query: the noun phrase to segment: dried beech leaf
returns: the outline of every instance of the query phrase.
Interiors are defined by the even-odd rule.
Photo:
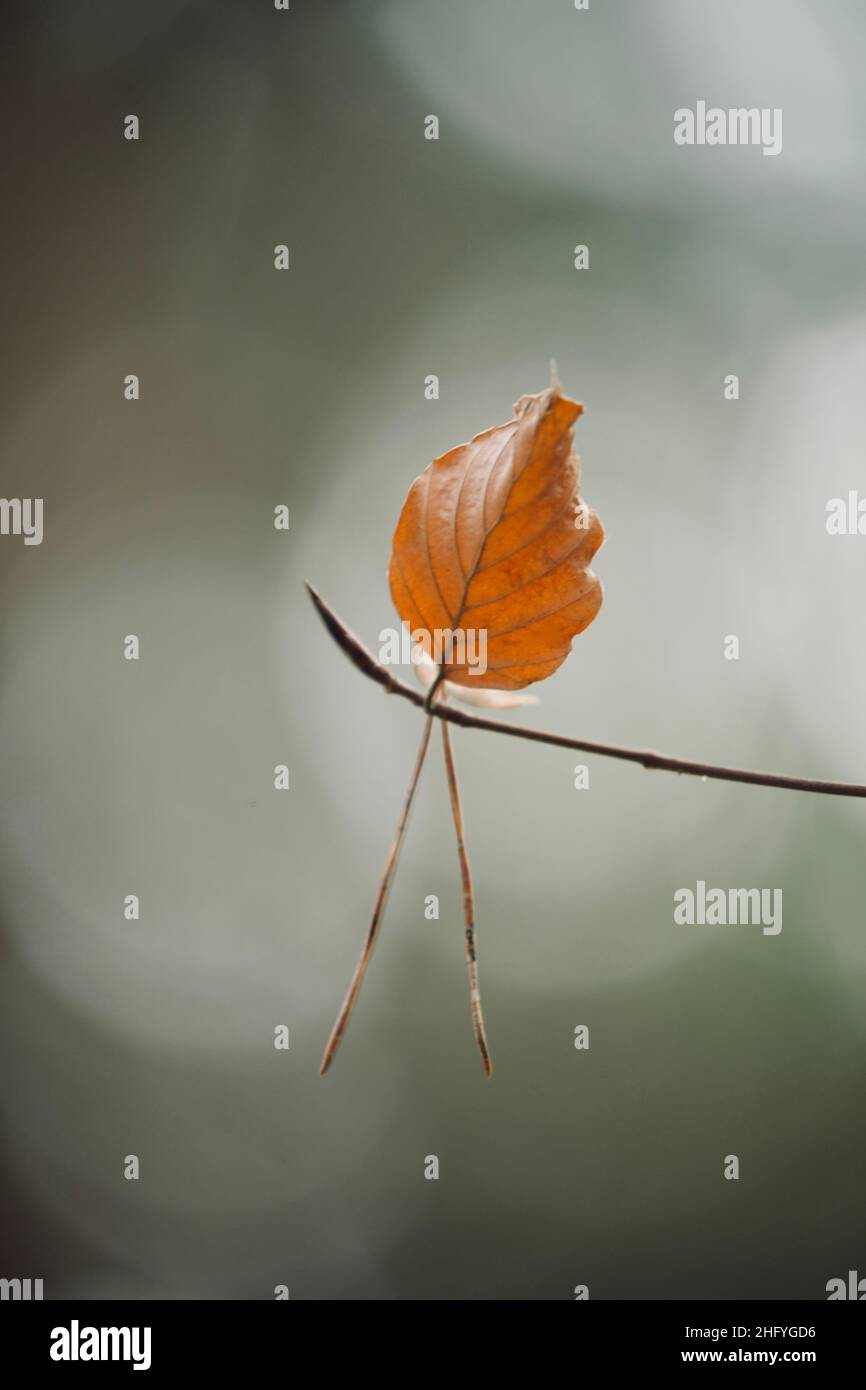
[[[389,574],[392,597],[401,619],[424,648],[436,656],[435,633],[486,633],[486,669],[475,668],[458,646],[443,663],[445,677],[456,686],[516,691],[553,673],[570,652],[572,639],[594,619],[602,603],[602,584],[588,567],[605,536],[598,516],[579,501],[578,460],[573,450],[573,424],[584,407],[566,398],[556,384],[540,394],[525,396],[514,406],[514,419],[488,430],[433,461],[410,488],[395,532]]]

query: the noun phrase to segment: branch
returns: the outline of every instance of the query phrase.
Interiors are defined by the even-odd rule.
[[[545,731],[510,725],[503,722],[473,715],[451,706],[437,702],[427,711],[436,718],[461,726],[639,764],[647,769],[669,771],[684,775],[798,791],[840,796],[866,798],[866,785],[783,775],[696,762],[665,756],[652,751],[602,744]],[[356,635],[347,627],[308,582],[306,587],[325,626],[338,645],[358,669],[389,692],[397,695],[424,709],[427,697],[393,675],[377,661]]]

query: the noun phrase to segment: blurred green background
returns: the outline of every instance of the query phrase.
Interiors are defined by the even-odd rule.
[[[454,738],[477,893],[480,976],[496,1074],[485,1083],[469,1027],[458,872],[438,740],[423,782],[381,938],[344,1048],[324,1081],[317,1063],[359,948],[419,735],[419,713],[355,673],[319,625],[301,585],[308,577],[371,646],[394,620],[385,580],[391,534],[407,488],[431,457],[508,416],[518,395],[543,388],[554,356],[566,391],[587,404],[576,432],[584,495],[605,521],[603,611],[531,709],[507,717],[594,738],[781,771],[866,781],[866,539],[826,535],[825,501],[865,486],[862,401],[866,358],[866,12],[857,0],[610,3],[391,0],[292,4],[49,0],[5,7],[0,98],[5,151],[2,417],[3,495],[45,497],[44,544],[0,538],[0,706],[4,1276],[44,1277],[46,1297],[272,1298],[367,1299],[568,1299],[584,1283],[593,1298],[824,1298],[826,1280],[866,1266],[863,1201],[866,959],[863,804],[689,780],[589,758],[591,789],[574,790],[575,755],[458,730]],[[673,146],[672,111],[697,102],[783,108],[784,151]],[[674,927],[672,893],[696,883],[783,888],[784,929]],[[291,766],[291,792],[273,791],[276,763]],[[123,920],[125,894],[141,895],[141,921]],[[122,659],[125,634],[140,635],[141,661]],[[141,376],[141,401],[122,399],[126,374]],[[290,533],[272,528],[277,504],[291,506]],[[275,244],[289,244],[291,270],[273,270]],[[140,141],[122,139],[126,113],[141,118]],[[723,399],[726,374],[740,375],[740,401]],[[290,1051],[274,1051],[275,1025],[290,1026]],[[141,1158],[140,1182],[122,1178],[128,1153]],[[573,270],[573,246],[586,243],[591,269]],[[439,115],[439,142],[423,139],[425,115]],[[424,1181],[425,1155],[439,1156],[440,1181]],[[574,1051],[576,1025],[589,1025],[590,1051]],[[723,659],[726,635],[739,635],[740,661]],[[741,1161],[739,1182],[721,1176],[728,1153]],[[440,376],[440,400],[423,398],[429,373]]]

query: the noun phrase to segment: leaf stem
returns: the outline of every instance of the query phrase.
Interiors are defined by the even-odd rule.
[[[466,960],[469,979],[471,1015],[475,1038],[481,1055],[485,1076],[490,1077],[493,1069],[483,1021],[476,959],[474,898],[471,872],[465,844],[462,810],[448,725],[443,722],[441,728],[446,770],[462,880],[465,932],[464,936]]]
[[[392,844],[387,857],[372,916],[357,964],[342,1005],[324,1051],[319,1074],[324,1075],[330,1067],[350,1020],[381,924],[415,793],[428,749],[432,728],[433,717],[431,713],[425,720],[420,745]]]
[[[428,690],[424,703],[424,710],[429,713],[432,711],[435,697],[444,679],[445,673],[444,667],[440,665],[434,679]]]

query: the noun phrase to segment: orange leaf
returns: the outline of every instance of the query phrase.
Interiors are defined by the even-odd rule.
[[[588,567],[605,536],[599,517],[581,503],[578,492],[578,460],[573,449],[573,424],[584,408],[562,395],[556,384],[540,394],[521,397],[512,420],[483,432],[432,462],[410,488],[394,536],[389,576],[392,597],[401,618],[421,646],[440,660],[450,683],[481,688],[516,690],[549,676],[569,654],[573,637],[589,625],[602,605],[602,584]],[[477,661],[482,633],[486,644],[486,670]],[[436,634],[462,634],[449,649],[446,636],[436,646]]]

